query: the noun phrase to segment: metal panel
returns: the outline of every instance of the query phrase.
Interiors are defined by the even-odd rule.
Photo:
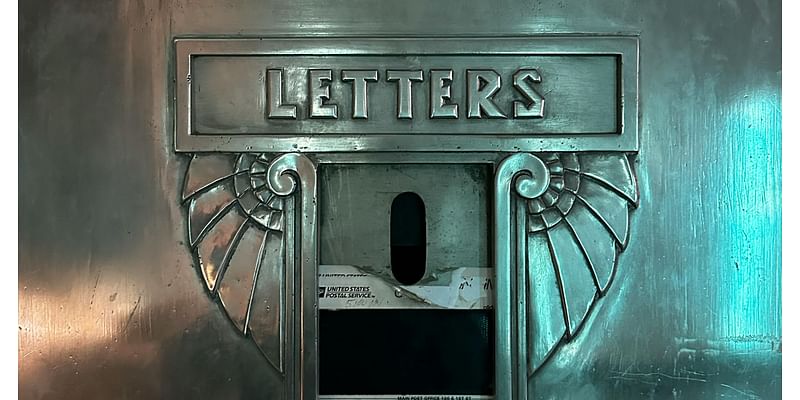
[[[164,1],[66,2],[35,0],[21,3],[20,84],[20,382],[21,398],[286,398],[284,378],[265,358],[257,343],[237,331],[207,287],[207,277],[195,268],[182,199],[190,156],[176,154],[174,94],[175,37],[464,37],[503,38],[533,35],[622,34],[638,37],[640,53],[638,155],[630,160],[638,186],[638,204],[623,239],[627,249],[619,255],[614,277],[571,340],[557,348],[526,385],[515,385],[530,398],[602,399],[607,398],[780,398],[781,369],[780,192],[780,3],[776,1],[676,2],[613,0],[596,1],[405,2],[229,1],[183,0]],[[565,232],[521,235],[519,219],[524,210],[513,204],[515,249],[521,248],[523,237],[534,247]],[[446,161],[500,163],[487,146],[476,146],[468,156],[454,155]],[[388,155],[375,162],[444,162],[439,153]],[[315,162],[361,162],[373,154],[321,154]],[[515,313],[518,354],[525,354],[527,317]],[[590,220],[576,206],[565,219],[588,226]],[[313,296],[316,289],[307,275],[303,291]],[[545,338],[558,327],[533,333],[533,339]],[[530,252],[527,263],[545,259]],[[530,278],[513,274],[518,286]],[[508,259],[518,261],[524,258],[513,250]],[[303,252],[289,243],[288,254]],[[304,312],[313,310],[313,304],[300,304]],[[460,139],[442,145],[459,146]],[[508,366],[522,364],[518,356]],[[524,377],[507,377],[520,384]]]
[[[292,151],[314,152],[337,151],[528,151],[585,149],[634,151],[638,148],[637,123],[638,107],[638,43],[635,37],[529,37],[515,38],[412,38],[282,39],[218,40],[177,39],[176,44],[176,83],[177,115],[176,148],[180,151]],[[445,69],[450,71],[451,103],[456,105],[454,118],[468,119],[468,71],[481,68],[499,75],[501,90],[492,97],[503,118],[474,118],[466,123],[454,124],[448,119],[427,118],[425,114],[431,109],[434,85],[432,72]],[[542,75],[537,90],[546,94],[547,118],[515,118],[513,104],[525,100],[513,87],[515,73],[525,68],[533,68]],[[391,69],[422,71],[421,84],[412,97],[412,110],[416,110],[417,117],[400,124],[394,119],[398,105],[395,84],[386,81]],[[348,117],[354,102],[350,84],[339,78],[348,70],[358,70],[373,67],[377,82],[367,85],[369,117],[362,120]],[[311,118],[309,108],[311,83],[308,73],[312,70],[331,71],[327,103],[338,106],[336,118]],[[281,101],[294,110],[291,118],[264,118],[270,77],[264,75],[267,69],[280,72]]]

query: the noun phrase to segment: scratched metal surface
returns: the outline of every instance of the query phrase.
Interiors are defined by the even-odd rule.
[[[620,259],[614,285],[592,315],[577,340],[561,349],[536,378],[532,398],[643,398],[668,399],[727,398],[779,398],[781,378],[780,240],[780,3],[776,1],[601,1],[449,2],[297,1],[171,1],[67,2],[31,0],[20,4],[20,175],[19,374],[21,399],[135,398],[268,398],[278,384],[253,343],[242,339],[204,289],[186,246],[184,216],[178,202],[187,159],[174,153],[167,81],[170,39],[175,35],[231,35],[300,34],[306,35],[393,34],[492,35],[526,33],[640,33],[641,148],[635,165],[642,199],[632,221],[630,245]]]

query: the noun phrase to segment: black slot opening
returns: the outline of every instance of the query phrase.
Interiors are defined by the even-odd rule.
[[[397,195],[391,204],[390,223],[391,268],[393,276],[403,285],[412,285],[417,283],[424,277],[426,266],[426,228],[425,205],[420,196],[412,192],[406,192]]]

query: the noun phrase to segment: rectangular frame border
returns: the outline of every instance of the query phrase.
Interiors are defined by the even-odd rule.
[[[174,90],[175,128],[175,152],[290,152],[313,153],[338,152],[504,152],[601,151],[638,151],[639,79],[639,41],[637,36],[588,36],[573,36],[449,37],[402,37],[380,38],[363,37],[269,38],[222,38],[216,39],[174,38],[176,71]],[[607,54],[619,56],[621,65],[619,72],[620,102],[619,132],[613,134],[569,135],[554,135],[540,134],[511,137],[505,134],[476,135],[472,134],[424,135],[388,134],[264,135],[192,135],[191,68],[192,57],[196,55],[236,56],[279,55],[292,55],[302,53],[345,56],[349,55],[410,53],[438,55],[464,54],[464,48],[474,55],[514,54],[571,55]]]

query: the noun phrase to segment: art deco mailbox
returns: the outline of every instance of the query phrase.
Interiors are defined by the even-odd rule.
[[[782,347],[780,295],[780,4],[773,1],[506,1],[266,0],[72,1],[31,0],[20,3],[20,185],[19,372],[21,399],[505,400],[700,399],[770,399],[780,397]]]
[[[435,395],[525,399],[530,377],[560,345],[576,336],[595,302],[611,286],[618,254],[627,247],[630,214],[639,202],[633,162],[638,150],[638,40],[633,36],[531,37],[499,38],[330,38],[176,39],[175,44],[176,151],[193,153],[185,178],[182,201],[186,208],[189,244],[209,292],[218,299],[236,329],[254,341],[272,367],[283,376],[282,396],[293,398]]]

